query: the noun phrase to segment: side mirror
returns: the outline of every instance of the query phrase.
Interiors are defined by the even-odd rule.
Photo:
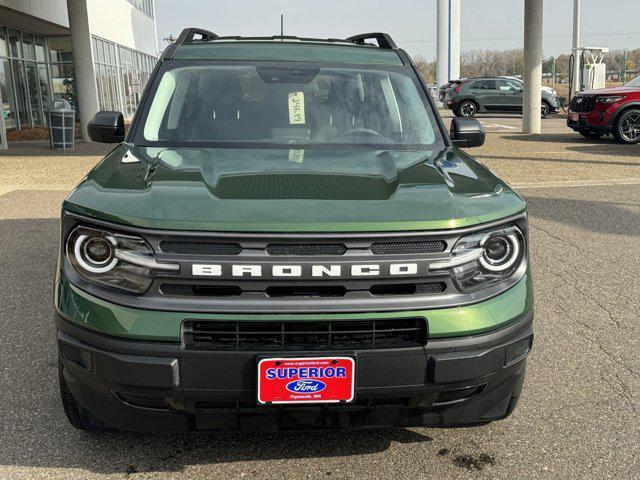
[[[450,136],[454,145],[463,148],[479,147],[483,145],[485,141],[485,130],[481,123],[477,120],[472,118],[459,117],[461,118],[453,118],[452,121],[450,131]]]
[[[88,125],[88,131],[91,141],[103,143],[120,143],[124,141],[125,135],[125,127],[123,113],[115,111],[98,111]]]

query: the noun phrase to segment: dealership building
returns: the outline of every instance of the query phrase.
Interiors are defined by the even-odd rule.
[[[62,98],[70,102],[79,115],[83,136],[86,140],[86,124],[98,110],[115,110],[123,112],[126,118],[132,117],[159,53],[153,0],[0,0],[0,104],[3,108],[0,123],[0,145],[6,136],[4,131],[21,130],[46,126],[47,120],[46,112],[52,100]]]

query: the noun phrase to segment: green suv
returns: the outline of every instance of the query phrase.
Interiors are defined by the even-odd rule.
[[[521,113],[523,104],[523,83],[517,79],[500,77],[490,78],[483,77],[458,80],[451,82],[444,93],[443,105],[454,112],[457,117],[471,117],[478,113]],[[561,106],[559,98],[552,90],[542,89],[541,117],[545,118],[551,113],[556,112]]]
[[[74,427],[90,431],[117,429],[146,431],[348,429],[363,427],[476,425],[504,418],[512,412],[522,390],[526,357],[532,346],[533,292],[528,256],[528,227],[525,203],[509,186],[458,147],[481,146],[485,133],[476,119],[454,119],[448,132],[412,60],[384,33],[325,40],[290,37],[223,37],[191,27],[165,50],[152,74],[128,133],[120,112],[98,112],[88,126],[92,140],[117,144],[63,202],[55,297],[60,389],[65,413]]]

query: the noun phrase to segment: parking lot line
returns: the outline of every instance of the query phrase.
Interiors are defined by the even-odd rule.
[[[628,178],[622,179],[607,181],[599,180],[562,181],[533,183],[512,183],[511,186],[518,189],[556,188],[565,187],[611,186],[626,185],[636,185],[640,184],[640,178]]]

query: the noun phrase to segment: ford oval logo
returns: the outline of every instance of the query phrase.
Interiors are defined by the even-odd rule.
[[[314,393],[319,392],[325,389],[326,385],[322,382],[317,380],[294,380],[296,381],[289,382],[286,386],[287,390],[294,393]]]

